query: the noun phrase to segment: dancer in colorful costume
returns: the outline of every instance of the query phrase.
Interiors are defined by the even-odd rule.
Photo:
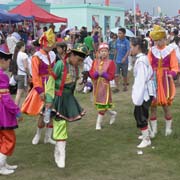
[[[49,77],[52,75],[52,70],[55,63],[56,57],[55,53],[52,50],[55,44],[55,34],[54,34],[52,29],[51,28],[43,34],[39,41],[40,44],[42,48],[33,55],[32,60],[32,77],[33,87],[22,106],[22,112],[27,114],[30,115],[37,115],[41,113],[41,114],[38,121],[38,125],[36,133],[31,143],[35,145],[38,144],[41,136],[42,129],[46,126],[46,131],[44,141],[44,143],[48,143],[55,144],[55,142],[51,138],[53,127],[51,122],[47,124],[45,124],[43,120],[42,111],[44,105],[45,93],[45,87]]]
[[[14,173],[14,171],[17,167],[17,165],[12,166],[8,165],[6,161],[7,157],[12,155],[15,147],[16,141],[16,137],[14,129],[18,128],[18,125],[17,118],[20,118],[21,115],[19,107],[15,104],[9,92],[9,76],[4,72],[8,69],[10,61],[13,55],[9,53],[7,49],[1,47],[0,48],[0,117],[1,115],[0,122],[0,175],[8,175]]]
[[[110,85],[110,81],[114,79],[115,75],[115,65],[114,61],[110,60],[109,59],[109,48],[108,44],[104,43],[103,43],[101,44],[100,44],[98,49],[99,53],[99,59],[95,59],[93,62],[91,69],[89,72],[89,74],[93,81],[93,86],[94,102],[96,107],[98,111],[98,115],[96,125],[96,130],[101,130],[102,127],[101,127],[104,115],[106,115],[105,114],[107,110],[110,114],[111,115],[110,124],[113,124],[115,120],[115,118],[117,114],[116,112],[111,110],[112,106],[112,101]]]
[[[67,121],[72,122],[81,119],[85,112],[81,107],[74,96],[74,92],[76,84],[77,79],[79,78],[79,74],[78,65],[82,63],[88,51],[87,47],[82,44],[76,44],[69,54],[65,56],[65,58],[57,62],[53,70],[54,76],[49,78],[46,89],[46,108],[51,109],[51,115],[53,119],[53,126],[54,128],[53,133],[53,137],[56,142],[54,154],[56,164],[60,168],[65,168],[66,146],[66,141],[68,137],[67,134]]]
[[[166,121],[165,136],[171,135],[172,131],[172,120],[173,120],[170,108],[174,98],[175,94],[175,87],[173,78],[175,78],[177,74],[178,70],[178,61],[176,57],[176,54],[173,48],[169,46],[166,46],[166,31],[161,27],[157,25],[155,25],[153,29],[150,33],[150,37],[151,37],[155,44],[155,46],[153,46],[149,52],[148,56],[154,72],[154,80],[156,83],[157,93],[157,97],[153,100],[151,110],[151,115],[150,122],[152,133],[151,137],[155,137],[157,133],[157,105],[162,106],[164,113],[165,123]]]

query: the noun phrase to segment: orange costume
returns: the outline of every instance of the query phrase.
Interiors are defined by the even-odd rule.
[[[47,80],[48,82],[49,77],[54,75],[52,70],[55,63],[56,57],[55,53],[51,50],[53,47],[55,43],[55,36],[53,31],[51,28],[43,34],[39,41],[42,47],[42,49],[34,54],[32,58],[32,77],[33,87],[32,89],[25,100],[22,106],[22,112],[27,114],[30,115],[37,115],[43,111],[44,101],[42,100],[45,93],[46,86]],[[43,122],[44,118],[43,116],[40,116],[38,122],[38,126],[36,134],[32,141],[32,144],[38,144],[40,139],[42,128],[46,126],[46,131],[45,136],[44,143],[49,143],[53,144],[55,143],[51,138],[52,131],[52,127],[51,123]]]
[[[25,100],[25,101],[22,106],[22,112],[31,115],[35,115],[39,114],[42,109],[44,103],[41,99],[39,95],[40,94],[45,91],[45,85],[47,81],[49,76],[51,75],[52,71],[51,71],[54,65],[55,61],[55,56],[54,52],[50,51],[48,54],[43,50],[41,48],[41,50],[35,53],[32,59],[32,76],[33,88]]]
[[[157,93],[157,98],[154,99],[152,105],[170,105],[172,102],[175,95],[175,87],[173,78],[175,77],[178,71],[178,62],[176,56],[176,54],[174,50],[168,46],[166,46],[162,49],[157,48],[159,47],[154,46],[149,52],[148,56],[154,72],[154,79],[156,83]]]
[[[176,77],[178,70],[178,61],[176,57],[176,54],[174,50],[171,46],[166,46],[166,30],[161,27],[157,25],[155,25],[153,29],[150,33],[150,36],[157,46],[152,47],[148,55],[153,71],[154,77],[153,77],[156,87],[156,92],[157,96],[156,97],[153,101],[152,103],[150,124],[152,129],[152,138],[153,136],[154,138],[157,133],[157,120],[156,116],[157,110],[157,105],[159,105],[163,107],[165,118],[166,125],[165,130],[165,136],[171,135],[172,131],[172,117],[170,109],[169,105],[170,106],[171,105],[175,95],[176,90],[175,87],[174,82],[174,78]]]

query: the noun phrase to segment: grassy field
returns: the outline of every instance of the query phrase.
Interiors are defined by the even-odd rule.
[[[87,110],[87,115],[80,121],[74,123],[70,123],[68,128],[69,136],[67,147],[67,152],[66,169],[58,169],[54,163],[53,154],[54,149],[53,145],[43,145],[43,136],[39,145],[34,146],[30,143],[34,135],[36,127],[36,120],[32,117],[25,117],[25,121],[20,123],[19,128],[17,131],[17,143],[15,152],[8,162],[12,164],[18,164],[19,166],[15,174],[8,177],[0,176],[0,180],[12,179],[13,180],[153,180],[180,180],[180,124],[179,120],[180,98],[180,88],[177,88],[177,94],[172,109],[174,117],[174,130],[172,136],[168,137],[164,137],[165,125],[161,108],[159,108],[158,112],[158,136],[152,142],[152,144],[155,148],[150,147],[142,151],[145,153],[142,155],[137,155],[137,150],[136,145],[140,142],[137,139],[139,132],[136,127],[133,115],[133,106],[131,102],[131,87],[129,87],[129,92],[121,92],[113,97],[115,105],[115,109],[118,113],[117,120],[114,125],[110,126],[109,124],[108,114],[105,118],[103,125],[103,130],[99,132],[95,131],[96,113],[94,107],[90,101],[90,95],[76,94],[82,106]]]

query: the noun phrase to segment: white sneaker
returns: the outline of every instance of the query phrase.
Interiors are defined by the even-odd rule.
[[[8,169],[5,167],[1,167],[0,170],[0,174],[3,175],[9,175],[14,173],[16,171]]]
[[[56,140],[55,142],[51,137],[53,129],[51,128],[46,128],[45,136],[44,141],[45,144],[49,143],[55,145],[56,144]]]
[[[111,116],[110,121],[110,125],[111,125],[115,122],[117,114],[117,112],[115,111],[110,111]]]
[[[51,143],[49,144],[55,145],[56,143],[57,142],[52,139],[53,138],[47,137],[49,138],[45,137],[44,140],[44,144]]]
[[[170,136],[172,133],[172,129],[166,129],[165,134],[165,136]]]
[[[143,140],[143,135],[141,135],[139,136],[138,137],[139,140]]]
[[[18,166],[16,165],[10,165],[6,163],[5,166],[6,168],[10,170],[14,170],[18,168]]]
[[[41,133],[42,129],[38,128],[37,129],[36,133],[32,141],[33,146],[34,145],[37,145],[38,144],[41,137]]]
[[[137,148],[143,148],[147,147],[151,145],[151,140],[149,139],[143,139],[139,145],[138,144]]]
[[[38,134],[36,134],[33,139],[32,142],[33,145],[37,145],[39,143],[40,137]]]

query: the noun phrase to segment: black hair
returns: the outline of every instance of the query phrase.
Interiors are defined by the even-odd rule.
[[[18,41],[20,42],[17,42],[14,52],[14,54],[12,60],[10,64],[9,71],[12,72],[13,75],[16,75],[18,70],[17,61],[17,57],[20,50],[24,45],[25,47],[25,43],[22,41]]]
[[[88,32],[88,34],[90,37],[92,33],[90,32]]]
[[[178,36],[179,32],[179,30],[178,29],[174,29],[173,32],[175,36]]]
[[[126,29],[124,28],[120,28],[117,30],[123,32],[123,34],[126,34]]]
[[[7,55],[2,52],[0,52],[0,59],[2,59],[6,61],[9,61],[7,60],[11,59],[12,55]]]
[[[60,47],[61,48],[65,51],[67,51],[67,44],[64,42],[58,42],[57,44],[56,42],[56,47]]]
[[[142,53],[147,54],[148,52],[148,44],[147,40],[143,39],[140,37],[135,37],[137,38],[133,38],[131,39],[131,43],[133,46],[137,46],[138,45],[140,49],[142,52]]]
[[[146,37],[149,37],[150,36],[150,32],[149,30],[146,34]]]
[[[46,26],[44,26],[43,29],[44,32],[48,30]]]

